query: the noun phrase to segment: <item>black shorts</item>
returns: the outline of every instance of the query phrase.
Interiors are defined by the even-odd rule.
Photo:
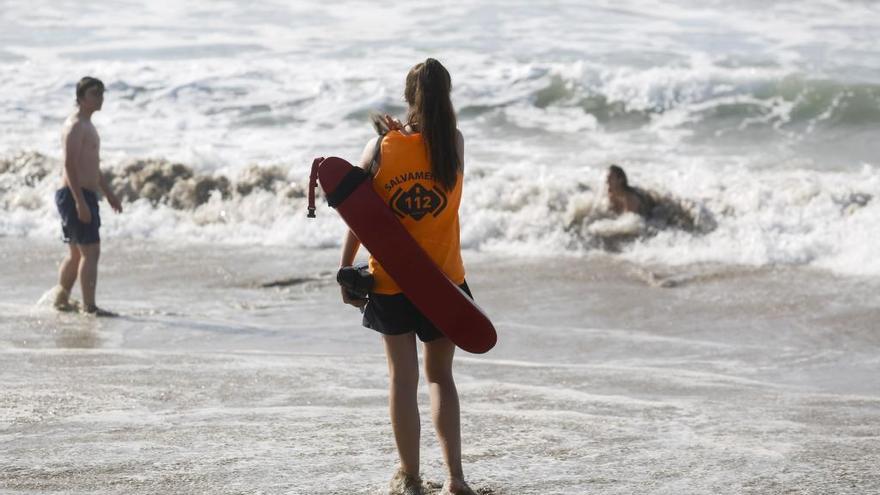
[[[414,331],[422,342],[428,342],[445,337],[409,300],[403,293],[393,294],[394,295],[376,294],[370,294],[368,302],[364,310],[363,321],[363,326],[374,330],[385,335],[401,335]],[[459,287],[473,300],[473,297],[465,280]]]
[[[99,213],[98,198],[96,193],[86,189],[82,189],[85,200],[91,213],[91,222],[87,224],[82,223],[78,218],[74,196],[68,186],[55,191],[55,202],[59,213],[61,217],[63,237],[63,242],[77,244],[92,244],[100,242],[99,229],[101,223]]]

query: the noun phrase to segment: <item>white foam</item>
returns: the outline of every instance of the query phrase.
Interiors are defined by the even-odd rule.
[[[871,5],[821,1],[802,2],[798,10],[782,5],[709,5],[680,1],[658,3],[629,1],[540,10],[504,5],[505,16],[492,15],[494,5],[459,6],[460,16],[438,16],[418,2],[377,11],[364,4],[346,3],[344,17],[331,5],[316,2],[242,9],[239,1],[216,7],[218,15],[207,18],[199,6],[166,0],[121,8],[40,1],[6,6],[8,57],[0,56],[0,86],[28,88],[27,92],[0,93],[0,159],[27,148],[58,158],[60,123],[73,108],[74,80],[88,72],[109,84],[104,109],[95,115],[106,167],[149,156],[182,162],[202,174],[235,175],[252,164],[281,166],[303,186],[313,157],[332,155],[354,160],[372,133],[365,118],[370,110],[403,112],[402,83],[408,67],[428,54],[437,55],[450,69],[466,147],[468,176],[462,213],[462,242],[468,248],[513,255],[579,255],[613,247],[634,262],[676,265],[707,261],[752,265],[802,264],[846,274],[879,274],[880,264],[871,254],[871,240],[877,237],[878,199],[846,207],[846,197],[877,192],[877,143],[866,137],[857,150],[847,139],[874,132],[872,98],[879,90],[876,37],[880,23]],[[338,245],[345,227],[332,211],[320,205],[318,221],[306,221],[303,202],[258,193],[223,201],[218,196],[190,211],[139,201],[127,205],[124,215],[103,214],[104,234],[116,238],[328,247]],[[651,229],[634,217],[610,219],[603,193],[603,171],[612,161],[623,164],[637,185],[677,197],[695,214],[715,218],[718,227],[704,235],[668,229],[638,240]],[[57,238],[60,229],[50,197],[57,180],[4,192],[0,236]],[[415,26],[431,26],[431,36],[414,45],[401,43]]]
[[[635,215],[614,216],[609,212],[604,190],[604,171],[559,165],[536,168],[528,162],[499,169],[470,166],[461,210],[463,247],[515,256],[552,255],[581,255],[615,246],[624,258],[639,263],[677,266],[707,262],[756,266],[787,265],[811,265],[843,274],[877,275],[880,267],[870,248],[880,223],[880,203],[874,195],[880,186],[880,170],[867,164],[856,174],[802,170],[750,171],[731,165],[718,174],[717,170],[684,160],[670,163],[658,162],[624,164],[635,184],[658,195],[672,198],[696,221],[697,229],[659,228]],[[106,238],[158,240],[180,242],[217,242],[227,244],[289,245],[308,248],[338,246],[346,229],[338,215],[324,204],[319,204],[318,219],[306,219],[306,199],[288,198],[265,189],[224,200],[217,192],[207,202],[192,209],[177,210],[163,203],[155,206],[145,199],[126,204],[121,216],[102,208],[102,233]],[[4,235],[48,239],[60,237],[60,226],[52,199],[57,179],[51,174],[32,188],[22,187],[5,199],[7,212],[0,220],[0,230]]]

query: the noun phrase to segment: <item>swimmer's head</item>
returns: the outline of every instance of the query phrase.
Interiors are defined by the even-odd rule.
[[[626,174],[622,168],[616,165],[611,165],[608,170],[607,178],[606,180],[609,188],[617,190],[618,189],[628,189],[629,187],[628,180]]]

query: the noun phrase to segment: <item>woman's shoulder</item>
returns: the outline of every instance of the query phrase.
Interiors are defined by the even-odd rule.
[[[369,171],[371,167],[378,150],[379,143],[381,136],[375,136],[367,142],[362,153],[359,165],[362,168]]]

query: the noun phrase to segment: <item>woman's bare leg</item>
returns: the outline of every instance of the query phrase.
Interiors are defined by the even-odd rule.
[[[424,365],[430,393],[432,408],[432,417],[437,435],[449,473],[445,488],[451,493],[470,493],[464,479],[461,456],[460,409],[457,390],[453,377],[452,368],[455,346],[449,339],[441,338],[424,344]]]
[[[414,332],[402,335],[392,336],[383,336],[389,369],[390,387],[389,411],[402,469],[407,475],[419,477],[419,456],[420,424],[417,400],[417,393],[419,374],[418,359]]]

